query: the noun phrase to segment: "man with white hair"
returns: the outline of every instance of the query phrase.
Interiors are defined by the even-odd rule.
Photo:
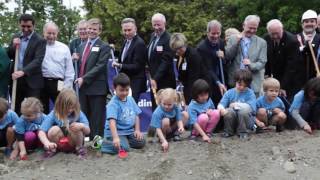
[[[320,35],[316,33],[317,23],[317,14],[315,11],[311,10],[307,10],[302,16],[301,20],[303,31],[297,35],[297,38],[299,42],[300,58],[299,64],[297,64],[299,71],[297,74],[296,80],[298,84],[298,88],[302,88],[307,81],[312,78],[316,76],[316,74],[315,65],[313,61],[311,52],[308,43],[310,42],[314,53],[316,58],[320,42]]]
[[[205,71],[204,75],[206,80],[210,85],[212,89],[211,97],[217,106],[222,96],[226,90],[225,84],[221,83],[223,82],[222,77],[224,77],[224,73],[222,76],[222,72],[224,72],[224,68],[220,69],[220,59],[225,65],[224,54],[225,48],[223,39],[220,39],[222,26],[220,22],[216,20],[211,20],[207,25],[207,37],[200,42],[197,47],[199,54],[202,58]]]
[[[43,32],[44,38],[47,42],[45,56],[42,63],[42,74],[44,78],[44,88],[41,94],[42,102],[44,106],[44,111],[46,114],[49,113],[49,102],[50,98],[54,103],[59,93],[59,85],[61,81],[64,86],[60,88],[72,88],[74,79],[75,72],[74,71],[70,52],[67,45],[58,41],[57,40],[59,29],[57,25],[53,22],[49,22],[44,25]]]
[[[78,22],[76,30],[77,30],[78,36],[78,37],[72,40],[69,45],[70,50],[71,54],[79,52],[79,49],[78,49],[84,42],[85,44],[88,38],[87,27],[87,22],[86,20],[82,20]]]
[[[154,32],[152,33],[150,42],[147,49],[148,57],[148,63],[152,80],[151,79],[151,84],[152,88],[156,89],[171,88],[176,88],[176,84],[175,79],[173,68],[173,60],[174,54],[169,45],[170,38],[170,34],[166,30],[166,19],[164,15],[160,13],[155,13],[152,17],[151,21]]]
[[[261,92],[263,79],[264,79],[265,65],[267,61],[267,45],[265,40],[257,36],[256,35],[260,20],[259,16],[255,15],[248,15],[245,19],[243,23],[243,32],[239,35],[231,36],[227,44],[226,48],[226,58],[231,61],[228,70],[228,76],[229,74],[228,80],[229,86],[233,87],[235,86],[234,77],[235,72],[239,69],[247,69],[251,71],[253,80],[252,81],[251,87],[255,93],[256,96],[259,96]]]
[[[281,84],[281,88],[280,93],[283,95],[288,97],[290,100],[296,92],[298,90],[294,88],[295,81],[292,77],[296,74],[296,68],[294,66],[298,59],[299,45],[297,40],[295,36],[289,32],[283,29],[283,25],[280,20],[276,19],[271,19],[267,24],[267,29],[268,33],[264,35],[264,39],[266,40],[267,44],[267,54],[268,60],[266,64],[265,69],[266,70],[265,75],[270,76],[268,77],[273,77],[279,80]]]

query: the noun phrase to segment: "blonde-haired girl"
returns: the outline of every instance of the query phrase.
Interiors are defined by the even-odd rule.
[[[22,115],[21,116],[18,120],[15,125],[15,132],[17,141],[16,142],[16,147],[15,145],[14,150],[11,154],[10,159],[14,160],[18,155],[19,153],[21,161],[22,160],[27,160],[27,150],[32,150],[42,146],[42,145],[38,138],[38,131],[40,127],[46,116],[46,115],[42,113],[43,109],[43,107],[39,99],[38,99],[34,97],[30,97],[24,99],[21,104],[21,111]]]
[[[54,110],[50,112],[40,128],[39,134],[39,138],[44,145],[46,150],[45,157],[49,157],[54,155],[57,149],[63,152],[75,152],[80,158],[84,158],[86,155],[86,150],[83,145],[84,136],[89,134],[90,130],[88,120],[84,113],[80,111],[80,105],[77,97],[75,93],[72,89],[63,89],[59,94],[57,98],[55,103]]]
[[[179,138],[179,134],[183,132],[184,132],[184,125],[188,119],[187,114],[186,112],[181,112],[182,110],[177,106],[178,96],[176,90],[175,90],[171,88],[167,88],[165,89],[159,90],[157,94],[157,102],[159,102],[159,104],[155,111],[153,112],[150,126],[154,128],[156,128],[156,132],[160,140],[161,144],[162,147],[164,151],[167,151],[169,146],[168,143],[167,139],[173,138],[173,137],[178,140]]]

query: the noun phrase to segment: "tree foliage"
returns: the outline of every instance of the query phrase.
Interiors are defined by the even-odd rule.
[[[222,23],[224,30],[232,26],[242,31],[242,23],[245,17],[250,14],[258,14],[261,18],[261,23],[257,34],[261,35],[266,32],[265,26],[268,21],[275,18],[281,19],[286,29],[292,32],[299,32],[301,28],[300,20],[303,12],[318,6],[319,4],[318,0],[309,0],[308,2],[299,0],[258,0],[254,1],[250,0],[163,0],[161,1],[147,0],[142,1],[138,0],[86,0],[84,5],[88,13],[88,18],[97,17],[102,20],[104,28],[102,35],[103,38],[111,43],[115,43],[119,46],[122,40],[120,23],[123,18],[127,17],[131,17],[136,20],[139,34],[148,42],[150,33],[152,32],[151,23],[151,17],[154,13],[159,12],[163,13],[167,19],[167,28],[169,32],[183,32],[188,39],[189,43],[194,46],[202,39],[205,34],[206,29],[206,25],[209,20],[216,19]]]
[[[37,32],[41,34],[43,30],[43,26],[46,22],[51,21],[55,22],[58,26],[60,30],[58,40],[63,42],[67,44],[74,35],[75,26],[77,22],[81,19],[79,10],[66,8],[60,1],[54,0],[23,0],[22,3],[22,9],[23,13],[30,13],[34,16],[36,23],[35,27]],[[1,27],[0,42],[2,44],[8,44],[13,34],[19,31],[18,20],[20,14],[18,9],[16,9],[12,12],[8,11],[5,7],[0,5],[0,10],[2,10],[3,14],[0,18],[0,29]]]

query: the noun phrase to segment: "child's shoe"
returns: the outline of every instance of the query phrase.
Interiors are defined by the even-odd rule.
[[[228,137],[234,136],[226,132],[224,132],[222,136],[225,138],[230,138]]]
[[[6,147],[4,151],[4,153],[6,157],[10,157],[10,156],[12,152],[12,148]]]
[[[45,159],[47,159],[52,157],[57,153],[50,150],[48,150],[44,152],[43,157]]]
[[[276,125],[276,132],[282,132],[283,130],[283,126],[281,125]]]
[[[244,140],[248,139],[248,133],[240,133],[239,137],[240,135],[240,140]]]
[[[76,150],[76,153],[80,159],[86,159],[87,155],[87,151],[85,147],[83,146],[79,148]]]

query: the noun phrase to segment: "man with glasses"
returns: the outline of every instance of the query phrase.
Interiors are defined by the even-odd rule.
[[[77,30],[78,36],[78,37],[72,40],[69,45],[70,50],[71,54],[79,52],[79,46],[86,42],[88,37],[87,28],[87,22],[86,20],[82,20],[78,22],[76,30]]]
[[[10,45],[8,50],[8,54],[11,59],[14,59],[15,53],[16,48],[19,48],[18,61],[18,70],[12,73],[12,80],[17,80],[16,105],[16,111],[20,116],[20,105],[23,99],[27,97],[35,97],[40,98],[40,92],[44,84],[41,69],[42,62],[45,55],[46,42],[41,36],[34,32],[35,24],[35,20],[31,15],[27,14],[22,14],[19,19],[20,28],[21,32],[15,35]]]

